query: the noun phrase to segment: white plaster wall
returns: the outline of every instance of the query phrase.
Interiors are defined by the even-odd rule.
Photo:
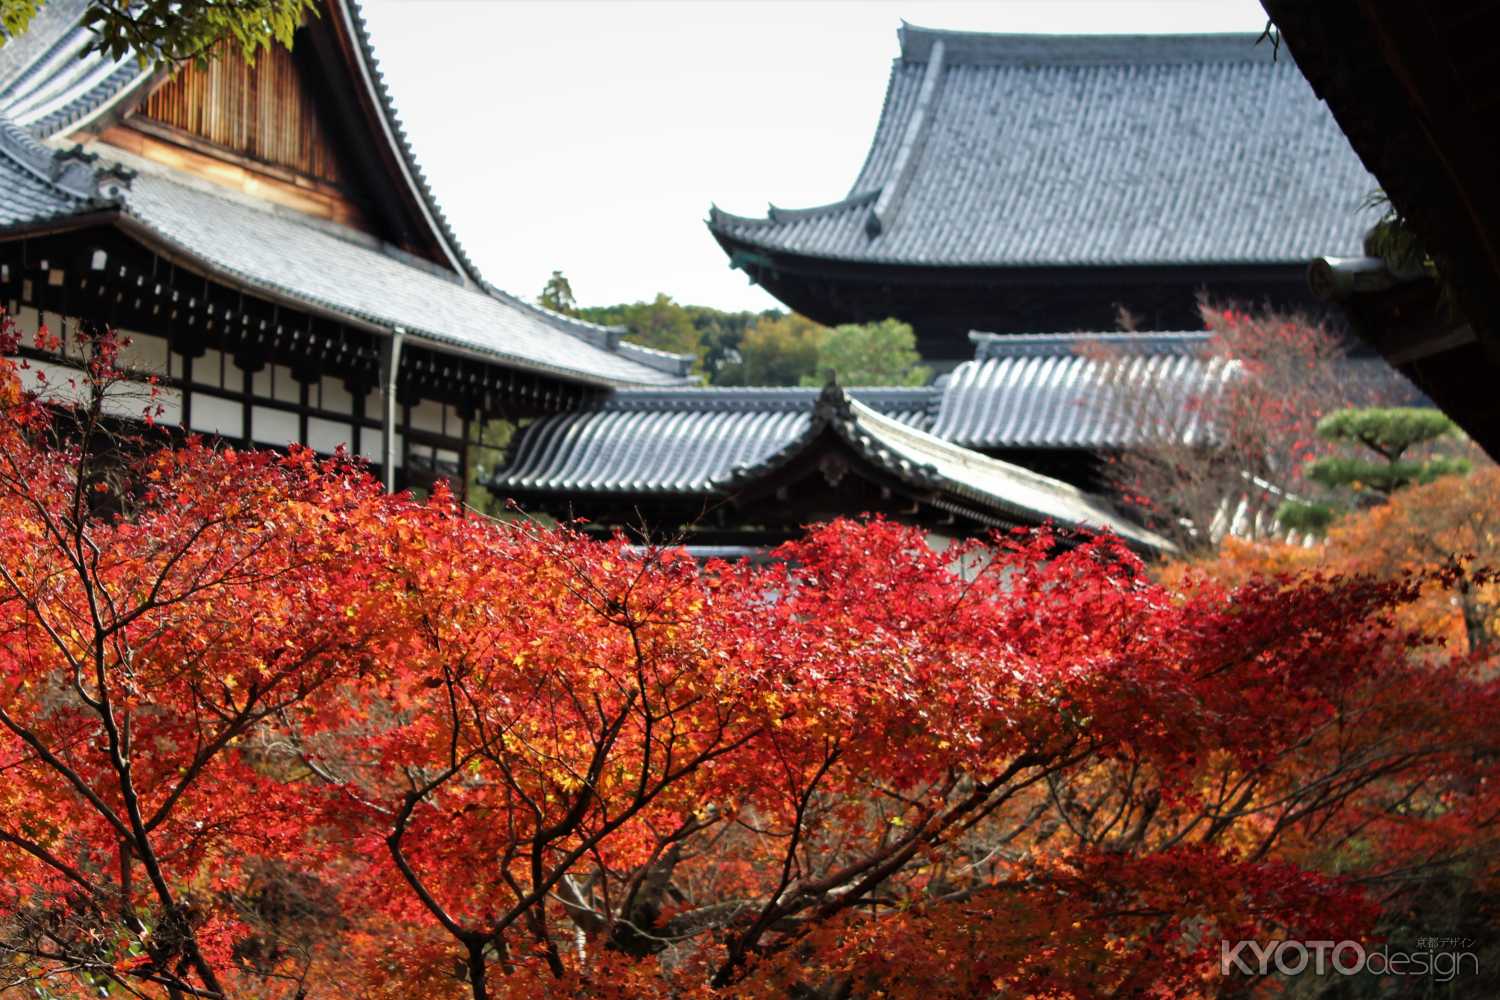
[[[227,400],[195,392],[192,398],[191,413],[191,429],[199,432],[217,434],[238,439],[243,434],[243,405],[237,401]]]
[[[251,439],[258,444],[283,447],[298,442],[299,426],[298,414],[292,412],[253,405],[251,413]],[[196,398],[194,404],[195,410],[197,403]]]
[[[308,446],[320,453],[332,455],[341,445],[350,449],[353,428],[348,424],[314,417],[308,419]]]

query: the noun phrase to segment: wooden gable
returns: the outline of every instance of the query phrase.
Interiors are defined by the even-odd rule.
[[[347,181],[330,133],[321,120],[319,107],[303,82],[290,50],[273,46],[252,64],[229,53],[205,66],[189,65],[150,94],[137,112],[136,122],[176,131],[249,160],[280,167],[310,179],[335,184]]]
[[[469,279],[471,269],[433,205],[400,134],[356,13],[340,0],[327,0],[296,34],[292,51],[273,45],[248,64],[233,46],[203,66],[188,65],[154,82],[73,138],[86,142],[91,138],[270,203],[355,228]]]
[[[281,47],[272,47],[251,64],[231,50],[204,66],[188,65],[163,81],[99,135],[105,142],[130,152],[282,206],[384,237],[358,171],[348,167],[349,156],[338,139],[339,129],[320,99],[303,60]]]

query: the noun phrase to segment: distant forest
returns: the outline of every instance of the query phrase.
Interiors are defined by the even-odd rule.
[[[726,386],[787,386],[824,384],[830,371],[845,385],[921,385],[932,375],[916,351],[912,328],[896,320],[826,327],[794,313],[773,309],[762,311],[725,311],[703,306],[678,303],[667,293],[658,293],[653,300],[585,308],[577,304],[569,281],[561,271],[555,271],[537,299],[538,305],[597,324],[626,327],[628,340],[654,349],[696,356],[694,371],[708,384]]]

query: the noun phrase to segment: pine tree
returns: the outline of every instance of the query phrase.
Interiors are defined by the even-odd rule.
[[[547,309],[569,316],[576,316],[578,311],[576,301],[569,281],[561,270],[553,270],[549,279],[537,299],[538,304]]]
[[[1318,422],[1317,431],[1322,438],[1360,449],[1360,454],[1327,456],[1308,463],[1304,471],[1307,478],[1330,491],[1351,494],[1355,505],[1369,506],[1383,503],[1392,493],[1414,483],[1428,483],[1442,476],[1467,474],[1472,468],[1467,459],[1441,454],[1420,458],[1407,458],[1409,451],[1453,435],[1457,428],[1442,412],[1428,408],[1370,408],[1341,409],[1325,416]],[[1338,514],[1336,506],[1326,503],[1291,500],[1281,506],[1277,517],[1286,528],[1307,531],[1322,531]]]

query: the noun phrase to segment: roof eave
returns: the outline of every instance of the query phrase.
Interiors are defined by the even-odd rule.
[[[453,269],[467,280],[483,286],[483,278],[463,249],[431,191],[397,120],[393,103],[375,66],[374,52],[356,0],[329,0],[329,7],[334,9],[336,19],[335,32],[350,64],[356,71],[367,116],[377,127],[385,142],[387,155],[398,171],[408,200],[428,228],[430,237],[441,249]]]
[[[502,352],[479,351],[446,338],[440,333],[386,323],[341,310],[255,280],[207,260],[125,211],[121,205],[0,227],[0,239],[14,239],[74,232],[98,226],[111,226],[175,266],[236,289],[249,292],[271,304],[283,306],[346,325],[377,336],[390,336],[399,329],[409,342],[431,347],[443,353],[506,366],[576,384],[605,388],[638,386],[640,382],[599,377]]]

